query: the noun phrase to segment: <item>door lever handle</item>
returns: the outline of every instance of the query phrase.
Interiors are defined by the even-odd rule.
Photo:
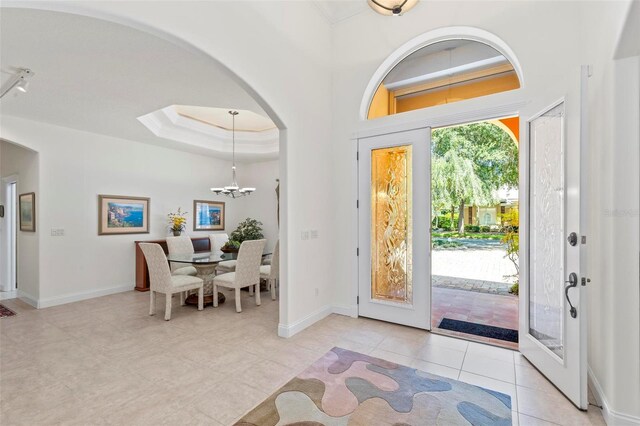
[[[576,318],[577,316],[577,310],[572,304],[569,295],[569,289],[577,286],[578,282],[578,278],[576,273],[572,272],[569,276],[569,280],[564,282],[566,283],[570,283],[565,287],[565,295],[566,299],[569,304],[570,308],[570,314],[572,318]]]

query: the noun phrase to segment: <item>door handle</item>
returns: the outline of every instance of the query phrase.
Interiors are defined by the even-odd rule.
[[[569,284],[565,287],[565,295],[566,299],[569,304],[570,308],[570,314],[572,318],[576,318],[577,316],[577,310],[572,304],[569,295],[569,289],[577,286],[578,282],[578,278],[576,273],[573,272],[569,274],[569,280],[564,282]]]

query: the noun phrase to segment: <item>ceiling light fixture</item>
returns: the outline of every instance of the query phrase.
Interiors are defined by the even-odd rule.
[[[388,16],[401,16],[405,12],[411,9],[417,4],[418,0],[368,0],[369,6],[375,11],[380,14]]]
[[[235,153],[235,117],[240,113],[234,110],[228,112],[232,117],[232,148],[233,152],[232,173],[232,181],[231,185],[220,188],[211,188],[211,191],[218,195],[222,194],[232,198],[237,198],[249,195],[256,190],[256,188],[248,187],[240,188],[237,182],[236,176]]]
[[[0,88],[0,98],[4,97],[8,93],[15,87],[18,90],[24,93],[26,93],[28,89],[29,82],[27,81],[35,74],[29,69],[21,68]]]

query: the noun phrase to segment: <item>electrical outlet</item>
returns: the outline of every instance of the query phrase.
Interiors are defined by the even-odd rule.
[[[302,231],[301,234],[301,239],[304,240],[308,240],[309,238],[309,231]]]
[[[51,236],[64,236],[64,229],[60,228],[52,228],[51,231]]]
[[[318,231],[316,230],[311,230],[310,233],[310,238],[313,239],[317,239],[318,237]]]

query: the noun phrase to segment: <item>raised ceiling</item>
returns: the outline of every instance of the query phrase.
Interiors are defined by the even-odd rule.
[[[366,0],[314,0],[313,3],[324,18],[332,25],[350,18],[367,10],[373,12],[369,7]]]
[[[82,16],[39,10],[12,8],[3,8],[0,17],[0,59],[3,83],[16,67],[29,67],[35,72],[27,94],[19,95],[12,93],[3,98],[0,105],[3,114],[156,145],[223,158],[230,158],[230,137],[220,138],[209,146],[202,144],[198,146],[168,137],[159,137],[145,127],[137,118],[172,105],[208,107],[251,111],[262,128],[274,127],[267,115],[251,96],[230,77],[226,69],[212,59],[190,51],[147,33],[117,24]],[[274,157],[258,150],[254,152],[246,151],[237,157],[242,161],[255,161]],[[242,142],[242,135],[237,135],[236,141]]]

